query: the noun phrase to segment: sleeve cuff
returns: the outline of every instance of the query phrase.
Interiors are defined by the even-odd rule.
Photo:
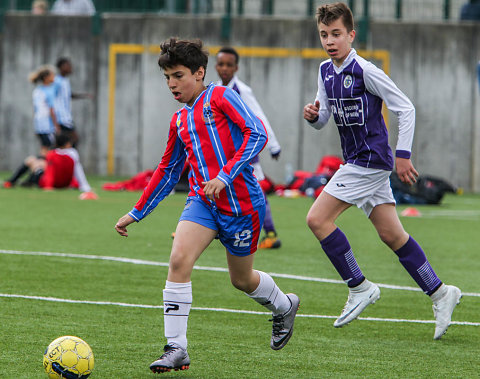
[[[127,214],[129,214],[136,222],[139,222],[141,218],[140,216],[139,218],[140,212],[135,208]]]
[[[396,157],[400,158],[409,159],[411,158],[411,153],[410,151],[402,150],[396,150]]]
[[[227,186],[229,186],[231,183],[230,178],[222,171],[220,171],[217,176],[216,178],[222,181]]]
[[[318,122],[319,118],[319,116],[318,116],[313,120],[311,121],[307,120],[310,124],[314,124]]]

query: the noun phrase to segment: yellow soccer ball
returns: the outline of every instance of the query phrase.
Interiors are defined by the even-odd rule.
[[[45,371],[50,379],[66,378],[69,379],[85,379],[90,375],[94,367],[94,356],[92,350],[88,344],[80,338],[73,336],[62,336],[51,342],[44,353],[43,364]]]

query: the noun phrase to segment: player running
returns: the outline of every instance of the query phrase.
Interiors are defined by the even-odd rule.
[[[436,321],[434,339],[439,339],[446,331],[451,320],[451,316],[462,295],[457,287],[443,284],[430,265],[422,249],[414,239],[406,233],[398,217],[389,179],[394,164],[391,150],[388,143],[388,133],[381,113],[383,100],[391,111],[397,115],[399,120],[399,131],[395,163],[398,175],[404,183],[413,184],[419,175],[410,161],[415,122],[415,109],[410,101],[383,71],[359,56],[351,46],[355,36],[353,16],[350,9],[343,2],[320,6],[317,10],[317,24],[322,45],[331,59],[321,63],[318,76],[318,90],[315,102],[304,107],[304,117],[315,129],[321,129],[327,122],[332,114],[339,131],[345,164],[335,173],[311,208],[307,216],[307,223],[336,269],[349,288],[348,300],[341,314],[334,323],[334,327],[340,327],[354,320],[369,305],[380,299],[379,287],[365,278],[355,259],[346,236],[335,224],[337,217],[353,204],[363,210],[376,229],[382,241],[396,253],[401,263],[424,292],[431,297]]]
[[[277,350],[283,348],[292,335],[295,316],[299,305],[299,298],[294,294],[285,294],[279,289],[270,275],[253,269],[254,257],[265,213],[265,203],[262,191],[254,175],[250,162],[263,148],[268,140],[265,129],[260,121],[233,90],[212,84],[205,86],[204,81],[208,58],[200,40],[190,41],[172,38],[162,44],[158,63],[164,73],[169,89],[176,100],[185,105],[172,116],[166,150],[151,180],[133,209],[118,220],[115,228],[120,235],[127,236],[127,226],[144,218],[168,195],[178,181],[187,157],[190,168],[189,182],[190,190],[184,210],[177,226],[172,248],[166,285],[163,292],[164,312],[164,327],[167,344],[162,355],[150,365],[151,371],[159,373],[174,370],[183,370],[189,367],[190,361],[187,351],[187,324],[192,301],[191,275],[195,262],[214,239],[218,238],[225,247],[231,281],[233,285],[273,313],[271,348]]]

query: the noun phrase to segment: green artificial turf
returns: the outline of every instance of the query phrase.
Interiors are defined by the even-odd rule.
[[[453,315],[453,321],[472,323],[476,325],[452,325],[441,340],[433,341],[434,325],[413,320],[434,320],[430,299],[417,290],[382,288],[382,298],[362,314],[362,318],[343,328],[335,329],[332,324],[347,299],[347,287],[342,283],[309,280],[309,278],[340,279],[306,225],[305,219],[312,199],[268,197],[282,246],[279,250],[261,250],[256,253],[255,268],[274,274],[289,274],[289,278],[273,276],[283,292],[295,292],[302,299],[293,337],[282,351],[272,351],[269,346],[271,325],[266,314],[225,312],[221,309],[261,312],[266,310],[231,286],[227,272],[195,269],[192,277],[194,302],[189,321],[189,352],[192,362],[189,370],[160,374],[163,378],[478,378],[480,291],[477,277],[480,270],[478,255],[480,215],[480,195],[448,195],[440,206],[417,206],[423,217],[401,219],[406,229],[423,247],[434,269],[444,282],[457,285],[466,294]],[[162,292],[168,268],[156,262],[168,263],[171,244],[171,237],[184,204],[185,194],[175,194],[165,199],[150,216],[140,223],[130,226],[128,239],[120,237],[113,228],[118,218],[130,210],[141,194],[136,192],[105,192],[100,189],[105,178],[91,177],[90,181],[100,197],[98,201],[80,201],[75,190],[47,192],[36,189],[0,189],[1,218],[0,227],[0,378],[46,378],[42,365],[42,353],[52,340],[63,335],[76,335],[88,342],[95,353],[95,368],[91,378],[152,378],[148,365],[160,355],[164,343],[163,330]],[[367,277],[377,283],[407,287],[417,287],[393,253],[380,241],[372,225],[358,209],[349,209],[337,222],[349,239],[360,266]],[[225,252],[219,241],[214,241],[196,264],[203,267],[226,268]],[[142,261],[116,261],[109,257],[123,257]],[[84,303],[67,303],[65,299]]]

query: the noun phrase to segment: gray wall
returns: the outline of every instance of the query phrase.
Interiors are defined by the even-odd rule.
[[[208,46],[220,46],[221,17],[103,15],[101,34],[92,34],[91,18],[85,17],[64,18],[51,16],[35,17],[24,14],[6,15],[2,36],[0,86],[0,170],[12,170],[26,155],[38,151],[38,144],[33,133],[31,95],[33,88],[27,80],[28,73],[41,63],[54,63],[57,57],[66,55],[72,58],[75,67],[71,82],[74,91],[95,93],[95,99],[73,101],[74,118],[81,138],[79,150],[88,173],[107,174],[108,120],[108,46],[113,43],[155,45],[172,35],[202,38]],[[479,98],[476,77],[476,65],[480,58],[480,24],[426,24],[372,23],[369,49],[387,49],[391,55],[390,76],[415,104],[417,112],[417,126],[413,151],[414,164],[420,172],[443,177],[468,190],[480,191],[480,149],[478,145],[480,126]],[[338,134],[333,122],[321,131],[316,131],[306,125],[302,118],[302,105],[314,100],[319,60],[297,58],[253,58],[241,57],[239,77],[250,84],[269,119],[283,148],[279,162],[272,161],[263,151],[263,165],[266,173],[278,182],[284,182],[286,166],[292,165],[294,169],[313,171],[323,155],[340,154]],[[157,55],[147,52],[139,55],[123,54],[117,56],[117,70],[115,108],[115,174],[130,175],[157,164],[163,152],[170,118],[179,105],[170,95],[156,61]],[[320,48],[314,21],[305,19],[286,20],[241,18],[232,20],[231,45],[300,48]],[[396,117],[390,113],[391,143],[394,148],[396,137]],[[212,56],[207,72],[207,82],[217,80]]]

